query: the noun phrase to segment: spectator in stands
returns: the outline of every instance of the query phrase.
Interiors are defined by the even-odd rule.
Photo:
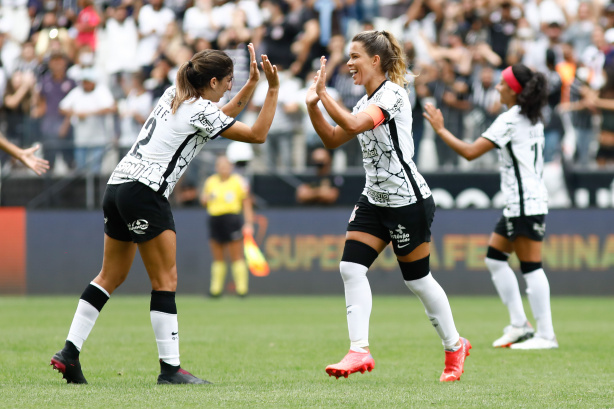
[[[125,3],[121,3],[115,7],[110,7],[107,11],[109,17],[106,22],[105,31],[105,49],[107,50],[104,61],[106,73],[111,76],[110,87],[115,98],[118,99],[125,96],[121,91],[122,81],[130,74],[135,72],[140,68],[135,58],[138,45],[138,29],[134,18],[128,14],[128,8]]]
[[[316,148],[311,154],[311,165],[316,167],[316,180],[312,182],[299,185],[296,190],[296,199],[299,204],[322,204],[327,205],[334,204],[337,200],[339,196],[339,188],[335,186],[331,173],[331,168],[332,162],[330,153],[324,148]]]
[[[118,112],[121,121],[120,126],[120,135],[118,143],[119,151],[119,157],[121,158],[125,156],[136,141],[140,131],[151,111],[153,107],[152,94],[146,90],[143,84],[144,81],[141,73],[134,73],[131,78],[125,80],[126,85],[124,88],[126,98],[119,101],[118,106]]]
[[[31,115],[36,78],[33,72],[29,71],[15,71],[9,80],[7,84],[4,96],[4,106],[3,108],[7,124],[6,134],[8,139],[19,146],[28,146],[39,139],[33,140],[38,137],[37,132],[34,131],[34,123]]]
[[[86,45],[92,50],[96,50],[97,44],[97,30],[102,21],[94,5],[94,0],[78,0],[78,5],[81,9],[76,18],[74,25],[78,32],[76,39],[76,47],[79,48]]]
[[[44,148],[44,156],[49,162],[51,169],[54,169],[56,156],[60,155],[62,159],[71,169],[74,165],[74,151],[72,130],[70,124],[70,118],[61,114],[59,107],[61,101],[76,85],[75,81],[67,77],[67,59],[62,53],[55,53],[50,58],[48,64],[48,72],[41,77],[37,86],[35,117],[40,118],[40,131]]]
[[[171,9],[164,7],[164,0],[149,0],[148,3],[141,7],[138,16],[138,25],[140,38],[137,50],[136,59],[139,66],[145,67],[150,66],[153,62],[161,39],[167,29],[168,24],[175,20],[175,14]]]
[[[193,7],[186,10],[183,21],[183,26],[184,38],[187,44],[193,45],[197,38],[202,38],[210,42],[215,41],[219,27],[219,23],[213,10],[213,0],[196,0]]]
[[[593,97],[590,102],[590,104],[601,111],[602,118],[599,139],[599,147],[596,156],[597,165],[601,168],[610,168],[614,167],[614,67],[608,67],[605,69],[606,77],[606,81],[599,93],[597,98]]]
[[[32,41],[35,45],[35,52],[39,59],[50,54],[50,48],[53,41],[58,41],[62,49],[57,51],[64,53],[67,57],[72,58],[74,57],[74,45],[67,28],[60,25],[55,11],[46,11],[42,18],[40,29],[32,35]]]
[[[115,102],[109,88],[99,82],[96,72],[91,69],[86,69],[81,72],[81,83],[69,93],[60,103],[60,112],[71,119],[74,131],[75,151],[75,161],[78,169],[100,174],[103,155],[111,140],[111,131],[108,126],[107,115],[116,112]]]
[[[588,1],[582,1],[578,4],[576,16],[572,16],[572,21],[563,34],[562,38],[564,42],[569,42],[573,48],[573,52],[576,57],[580,57],[584,51],[592,42],[592,38],[593,32],[596,26],[596,18],[593,10],[595,6],[595,4]]]
[[[545,73],[547,81],[547,104],[544,108],[543,113],[544,132],[545,142],[543,155],[545,164],[561,157],[561,143],[564,132],[564,128],[558,107],[562,100],[562,89],[563,84],[560,75],[555,69],[555,54],[553,50],[548,49],[546,58],[547,70]]]

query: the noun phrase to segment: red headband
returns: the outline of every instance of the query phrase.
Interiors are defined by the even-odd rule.
[[[520,94],[522,92],[523,88],[514,75],[511,66],[508,67],[502,71],[502,76],[505,81],[508,85],[516,94]]]

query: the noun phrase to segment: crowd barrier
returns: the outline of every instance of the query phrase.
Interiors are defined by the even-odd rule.
[[[103,250],[103,219],[101,211],[27,211],[22,208],[2,207],[0,214],[0,294],[79,294],[87,284],[100,270]],[[258,213],[256,239],[267,258],[271,269],[269,277],[250,277],[251,294],[343,294],[343,284],[337,269],[343,248],[345,230],[352,207],[270,209]],[[572,209],[551,211],[547,218],[547,235],[544,244],[544,267],[549,277],[553,295],[614,295],[614,209]],[[500,210],[448,210],[438,209],[433,226],[431,265],[433,274],[449,294],[496,294],[483,261],[489,235],[500,215]],[[199,209],[175,210],[175,220],[178,234],[177,257],[180,293],[206,294],[210,275],[210,255],[205,211]],[[394,254],[388,247],[372,267],[368,275],[374,294],[407,294]],[[117,294],[148,294],[151,288],[141,260],[137,254],[131,273]],[[513,256],[512,265],[518,273],[518,261]]]

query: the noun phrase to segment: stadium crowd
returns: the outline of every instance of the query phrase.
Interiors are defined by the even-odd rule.
[[[235,76],[230,98],[247,80],[249,65],[246,43],[254,43],[257,55],[265,53],[280,71],[281,87],[277,112],[266,144],[259,146],[252,164],[254,172],[303,171],[313,150],[322,146],[306,114],[305,95],[321,55],[327,55],[328,91],[350,110],[365,91],[353,81],[345,63],[349,39],[360,30],[385,28],[401,40],[411,67],[409,91],[414,114],[413,133],[418,165],[428,164],[431,170],[495,169],[494,153],[469,164],[463,161],[424,125],[422,106],[431,101],[443,111],[449,131],[469,141],[476,139],[502,110],[496,86],[502,69],[518,61],[545,74],[549,81],[549,98],[545,114],[545,162],[562,161],[580,168],[608,168],[614,164],[614,4],[601,0],[117,0],[2,0],[0,23],[0,131],[18,147],[41,143],[43,155],[51,164],[53,175],[74,171],[108,174],[132,145],[157,99],[175,81],[176,69],[198,51],[212,47],[226,51],[235,62]],[[361,165],[362,157],[356,139],[334,153],[333,167],[337,173]],[[249,122],[260,109],[267,87],[263,79],[241,121]],[[5,168],[13,166],[7,158],[1,158]]]

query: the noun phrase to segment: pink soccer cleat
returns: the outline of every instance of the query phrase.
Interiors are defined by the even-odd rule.
[[[464,374],[464,362],[466,357],[470,355],[469,351],[472,347],[470,343],[467,339],[460,337],[461,347],[456,351],[445,351],[445,368],[440,378],[440,382],[446,382],[459,380],[463,372]]]
[[[327,366],[325,371],[331,376],[335,376],[337,379],[342,376],[346,378],[351,374],[355,372],[363,373],[367,371],[371,372],[374,367],[374,360],[370,352],[361,353],[350,350],[348,353],[339,363]]]

